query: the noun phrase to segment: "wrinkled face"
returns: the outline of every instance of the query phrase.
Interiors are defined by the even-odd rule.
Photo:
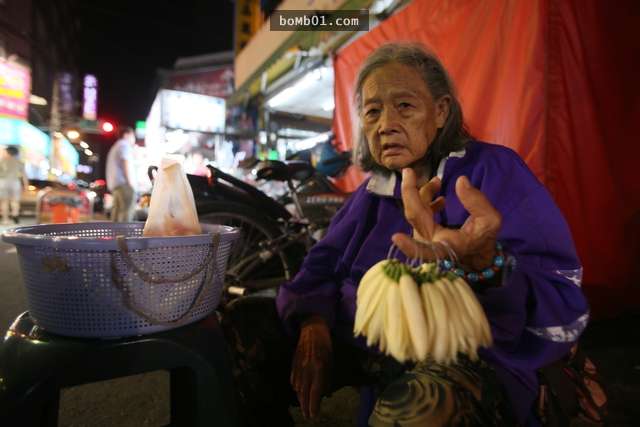
[[[391,170],[399,170],[406,167],[414,167],[425,155],[429,146],[433,141],[439,128],[443,127],[449,112],[449,97],[445,96],[435,102],[426,84],[418,72],[410,66],[396,63],[392,63],[376,69],[365,79],[362,90],[361,120],[363,132],[374,160],[380,165]]]

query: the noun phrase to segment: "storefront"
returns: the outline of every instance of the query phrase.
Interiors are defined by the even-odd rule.
[[[5,147],[11,145],[19,147],[21,160],[25,162],[26,171],[29,179],[48,179],[50,167],[51,143],[49,136],[34,126],[23,120],[0,117],[0,147]]]
[[[179,58],[177,59],[172,70],[163,71],[161,86],[151,107],[145,125],[145,142],[144,155],[146,164],[158,164],[163,154],[182,154],[185,158],[184,166],[187,173],[202,175],[208,173],[206,165],[210,163],[229,171],[242,159],[253,155],[253,140],[246,144],[237,141],[237,134],[228,137],[225,132],[226,117],[234,112],[227,111],[226,98],[233,92],[233,51]],[[251,120],[244,114],[237,122],[246,128],[251,128],[247,124]]]
[[[295,156],[300,152],[312,149],[316,144],[326,142],[331,128],[334,105],[333,96],[333,69],[329,59],[318,61],[315,66],[282,78],[267,91],[264,106],[264,111],[266,119],[266,127],[271,138],[268,145],[275,146],[279,159],[287,159]]]
[[[76,177],[78,165],[79,165],[79,154],[76,148],[63,134],[56,132],[53,137],[51,147],[51,166],[49,175],[51,180],[59,181],[66,184]]]
[[[336,139],[334,124],[335,98],[335,77],[333,59],[342,48],[367,33],[363,29],[339,31],[320,29],[313,31],[271,31],[268,19],[235,59],[236,89],[229,101],[229,109],[244,105],[252,105],[257,107],[258,140],[260,144],[256,154],[261,158],[277,158],[283,160],[294,158],[309,160],[309,151],[315,146],[320,150],[326,143],[337,147],[342,151],[349,150],[347,146]],[[366,28],[373,28],[408,2],[399,0],[347,0],[337,1],[315,0],[307,1],[287,0],[278,5],[278,10],[283,10],[324,14],[328,16],[351,11],[366,19]],[[335,182],[341,189],[352,190],[355,182],[364,176],[351,170]]]
[[[186,157],[185,168],[189,173],[204,174],[206,170],[205,165],[216,161],[225,165],[234,162],[232,150],[230,155],[224,136],[225,110],[225,102],[224,98],[196,94],[188,92],[163,89],[158,92],[146,121],[145,148],[148,164],[158,164],[164,154],[182,154]]]

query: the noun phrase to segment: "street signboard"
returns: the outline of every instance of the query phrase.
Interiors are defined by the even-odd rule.
[[[0,117],[14,118],[26,120],[28,116],[28,107],[31,84],[31,77],[29,68],[12,61],[6,60],[0,57]]]

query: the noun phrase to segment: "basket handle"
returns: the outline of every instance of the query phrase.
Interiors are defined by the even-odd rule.
[[[129,250],[124,236],[120,235],[116,237],[117,244],[123,259],[128,268],[133,271],[145,282],[153,284],[162,284],[179,282],[189,280],[201,272],[212,261],[214,252],[218,245],[219,241],[219,234],[215,234],[206,257],[201,265],[191,272],[183,276],[167,278],[162,276],[159,276],[146,272],[136,265],[129,254]]]
[[[215,263],[208,262],[217,250],[219,243],[220,234],[215,234],[209,248],[207,256],[202,264],[198,269],[183,280],[188,280],[200,272],[206,267],[212,265],[211,270],[208,267],[199,285],[197,292],[192,301],[185,311],[181,315],[174,319],[167,321],[161,320],[151,314],[145,312],[137,306],[120,275],[116,265],[114,253],[111,258],[112,280],[113,284],[122,294],[124,305],[136,314],[151,323],[168,326],[178,322],[187,316],[198,303],[201,297],[206,284],[215,274]],[[129,267],[127,260],[131,261],[131,265],[135,266],[129,256],[127,250],[126,255],[123,251],[125,262]],[[155,281],[151,284],[168,283],[174,282],[172,281],[161,282]],[[147,280],[139,274],[143,281]],[[146,272],[139,270],[146,275]],[[124,242],[124,238],[120,239]],[[124,246],[126,249],[126,242]]]

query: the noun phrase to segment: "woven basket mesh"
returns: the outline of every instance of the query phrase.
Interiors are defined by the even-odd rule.
[[[116,224],[112,223],[84,223],[80,224],[48,225],[19,228],[3,236],[4,240],[16,245],[27,293],[28,309],[38,325],[51,332],[70,336],[106,338],[146,334],[174,328],[199,320],[214,311],[220,300],[228,255],[238,232],[231,227],[203,225],[204,234],[198,236],[153,238],[141,237],[143,223]],[[125,236],[126,254],[117,244],[116,236]]]

